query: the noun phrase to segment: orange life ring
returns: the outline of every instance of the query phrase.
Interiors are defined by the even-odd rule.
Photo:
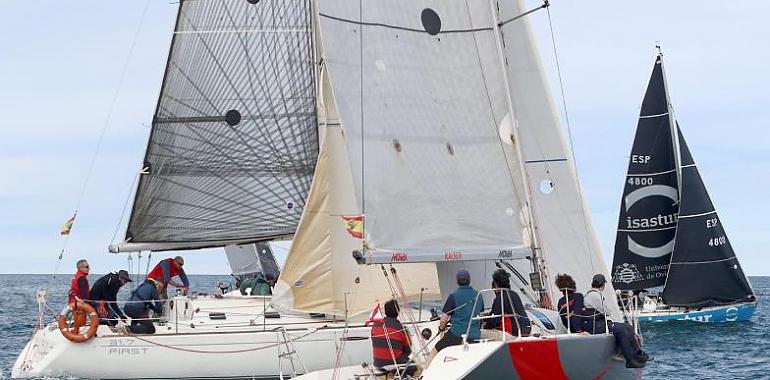
[[[58,318],[58,326],[64,337],[73,342],[78,343],[87,341],[95,336],[99,323],[99,318],[97,313],[91,305],[82,301],[77,301],[64,308]],[[87,330],[81,334],[79,329],[86,325],[87,319],[89,321]],[[72,320],[68,322],[67,315],[72,314]]]

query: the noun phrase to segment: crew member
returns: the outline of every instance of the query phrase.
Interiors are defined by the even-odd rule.
[[[448,298],[442,310],[443,313],[440,319],[439,331],[445,330],[448,323],[451,319],[451,329],[436,343],[435,348],[431,354],[431,359],[438,352],[449,346],[460,345],[463,341],[462,336],[467,333],[467,341],[472,342],[478,340],[480,336],[480,324],[479,320],[471,320],[478,316],[484,308],[483,298],[477,297],[478,293],[474,288],[470,286],[471,278],[469,273],[466,269],[462,269],[457,272],[456,279],[458,287]]]
[[[70,304],[74,303],[76,299],[85,300],[89,300],[90,298],[89,283],[87,277],[90,270],[89,264],[86,259],[79,259],[76,264],[76,271],[71,280],[71,286],[68,295],[68,303]]]
[[[117,303],[117,295],[121,287],[127,283],[132,281],[127,271],[121,269],[116,273],[110,273],[98,279],[94,284],[90,291],[94,306],[100,318],[100,324],[115,325],[118,319],[122,319],[124,315]]]
[[[611,314],[606,308],[603,292],[606,282],[606,278],[601,274],[596,274],[592,280],[592,289],[585,293],[584,302],[587,319],[588,317],[587,332],[594,334],[603,334],[607,329],[615,336],[616,344],[620,347],[626,362],[626,368],[639,368],[644,367],[649,357],[641,348],[633,330],[631,326],[626,323],[614,322],[610,320]]]
[[[150,309],[158,316],[162,314],[163,304],[160,298],[160,291],[162,284],[148,279],[137,287],[124,307],[124,311],[127,316],[131,318],[131,324],[129,327],[129,332],[137,334],[155,334],[155,327],[152,320],[149,316]]]
[[[531,323],[527,315],[523,304],[519,296],[515,291],[511,290],[510,281],[510,274],[503,269],[498,269],[493,274],[492,286],[495,292],[495,298],[490,312],[492,316],[500,316],[502,317],[486,319],[483,328],[486,330],[497,330],[504,331],[513,336],[519,336],[519,327],[521,327],[521,336],[529,336],[531,329]],[[502,314],[506,315],[503,322]],[[499,336],[500,332],[493,335]]]
[[[161,285],[160,290],[161,297],[164,299],[168,298],[167,291],[167,286],[170,285],[181,289],[183,294],[187,294],[189,287],[189,282],[186,274],[183,268],[184,260],[181,256],[175,256],[177,257],[163,259],[147,274],[147,279],[158,283]],[[181,285],[172,279],[177,276],[183,281]]]
[[[404,327],[398,319],[399,312],[399,308],[395,300],[390,300],[384,304],[384,310],[385,316],[381,322],[375,322],[371,331],[371,336],[373,351],[373,364],[377,367],[387,370],[397,370],[401,377],[413,375],[417,369],[416,365],[411,365],[401,369],[397,366],[409,362],[409,356],[412,352],[409,338]]]
[[[562,323],[566,327],[573,333],[586,332],[586,323],[588,320],[584,317],[586,313],[585,310],[583,295],[576,291],[576,284],[573,278],[567,274],[559,274],[554,283],[564,296],[560,298],[557,304],[557,308],[559,312]]]

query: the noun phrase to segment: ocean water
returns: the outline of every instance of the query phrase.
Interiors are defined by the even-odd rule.
[[[751,321],[740,323],[712,324],[701,324],[693,322],[676,322],[642,325],[646,349],[655,359],[645,368],[644,379],[770,379],[770,277],[752,277],[751,281],[759,300],[757,311]],[[29,339],[34,327],[38,311],[35,295],[37,289],[49,285],[51,275],[0,275],[0,374],[0,379],[9,378],[12,365],[20,351]],[[66,293],[69,287],[69,275],[63,275],[48,289],[49,299],[53,310],[61,310],[66,300]],[[210,293],[217,291],[217,283],[230,281],[228,276],[194,276],[190,277],[192,290]],[[125,286],[121,291],[121,297],[129,292]],[[97,276],[91,276],[90,280],[94,282]]]

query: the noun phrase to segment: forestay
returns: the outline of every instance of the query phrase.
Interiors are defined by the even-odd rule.
[[[294,233],[304,206],[318,152],[315,87],[310,2],[303,0],[285,0],[277,2],[235,0],[181,1],[171,49],[138,187],[122,250],[149,249],[153,250],[195,248],[269,239]]]
[[[662,286],[665,282],[674,245],[679,209],[679,189],[676,158],[669,105],[661,56],[657,56],[642,105],[635,137],[629,160],[628,169],[621,203],[613,265],[613,282],[616,288],[626,290],[636,290]]]
[[[468,260],[481,255],[503,255],[524,250],[522,203],[515,187],[523,181],[515,169],[514,151],[500,139],[499,129],[509,113],[503,72],[496,44],[493,20],[489,3],[484,1],[365,1],[328,0],[320,3],[320,23],[327,66],[346,139],[358,207],[365,216],[364,233],[367,255],[380,255],[387,261],[405,262],[420,261]]]

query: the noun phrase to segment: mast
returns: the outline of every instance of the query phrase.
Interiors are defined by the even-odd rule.
[[[541,279],[541,286],[538,292],[540,306],[546,307],[550,305],[544,305],[544,295],[547,291],[547,287],[543,286],[542,281],[548,277],[541,271],[540,254],[540,246],[537,231],[535,224],[535,218],[532,208],[532,198],[530,194],[530,179],[526,172],[523,156],[519,146],[519,125],[514,111],[513,102],[511,96],[510,79],[508,76],[508,71],[504,69],[503,74],[505,86],[506,100],[508,108],[509,116],[508,120],[511,124],[512,135],[511,136],[511,146],[516,156],[517,160],[520,178],[523,180],[524,206],[527,211],[527,227],[531,244],[531,252],[532,267]],[[501,35],[501,26],[499,16],[499,7],[496,5],[498,0],[490,0],[490,9],[494,23],[495,42],[501,67],[505,68],[507,64],[505,57]]]
[[[681,153],[679,145],[678,132],[678,126],[675,117],[673,107],[667,82],[667,78],[663,61],[663,55],[661,45],[655,45],[658,52],[657,56],[661,66],[663,86],[667,107],[667,111],[669,115],[668,119],[672,143],[674,150],[674,160],[676,169],[677,181],[677,190],[679,194],[679,198],[681,201],[681,189],[682,185],[681,178],[682,174],[681,169]]]

